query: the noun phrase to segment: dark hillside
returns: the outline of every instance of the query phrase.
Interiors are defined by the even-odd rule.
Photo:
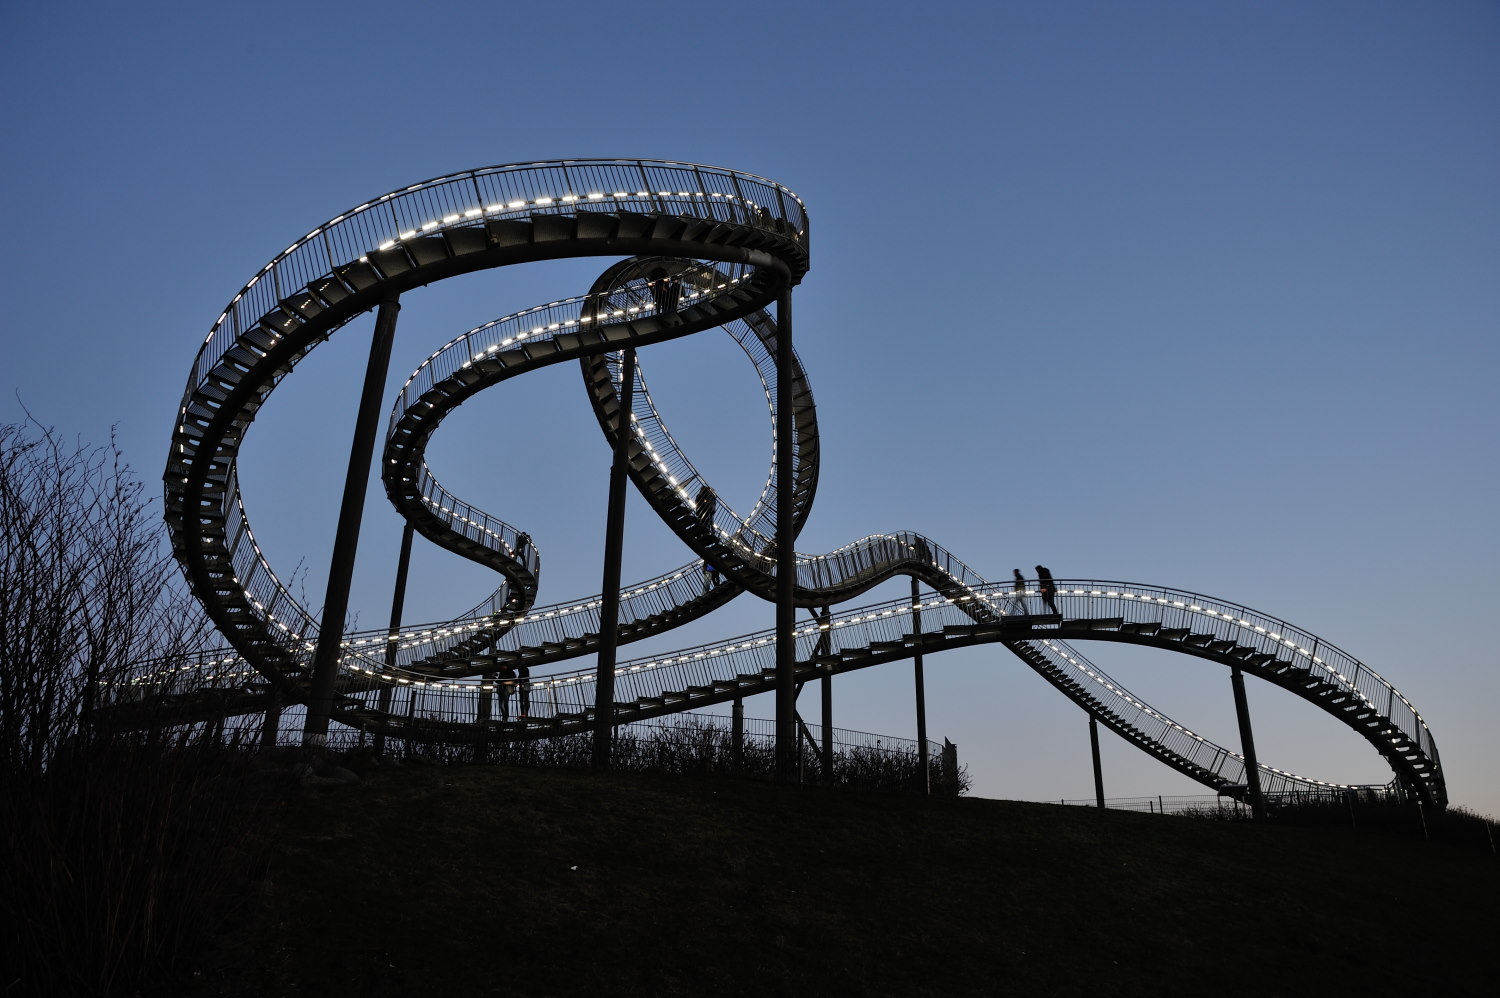
[[[1373,831],[1262,826],[978,799],[925,800],[847,791],[793,790],[745,781],[493,768],[404,768],[284,806],[266,893],[243,915],[240,929],[205,953],[193,996],[654,995],[1321,994],[1490,994],[1500,864],[1487,849],[1432,844]]]

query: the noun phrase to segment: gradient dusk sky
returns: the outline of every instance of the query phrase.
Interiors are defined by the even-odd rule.
[[[1043,562],[1059,577],[1175,585],[1276,615],[1348,651],[1394,683],[1424,713],[1441,750],[1453,802],[1500,815],[1500,659],[1492,642],[1500,415],[1500,5],[1479,0],[1198,2],[670,3],[101,3],[0,5],[5,179],[0,420],[33,415],[67,435],[103,443],[114,426],[127,458],[156,493],[177,404],[201,339],[232,296],[266,261],[321,222],[384,192],[471,167],[566,158],[645,157],[713,164],[771,177],[804,197],[811,217],[812,271],[796,293],[796,339],[819,403],[824,475],[800,551],[829,551],[868,533],[911,528],[931,536],[992,580]],[[543,603],[597,591],[608,456],[573,368],[546,370],[471,401],[443,425],[430,457],[445,485],[533,535],[544,560]],[[367,316],[315,351],[274,394],[247,437],[241,468],[247,507],[273,565],[321,594],[371,320]],[[1001,648],[974,648],[927,659],[929,733],[955,741],[981,796],[1041,800],[1092,796],[1086,715]],[[769,463],[769,425],[755,379],[726,336],[705,335],[643,349],[640,359],[673,434],[731,503],[748,506]],[[587,290],[602,264],[582,260],[476,275],[405,295],[390,373],[393,389],[440,344],[482,321]],[[1351,731],[1282,691],[1249,685],[1261,761],[1324,781],[1385,782],[1390,769]],[[1082,650],[1151,703],[1223,745],[1238,746],[1227,670],[1186,656],[1086,644]],[[833,716],[840,727],[911,737],[911,666],[901,663],[837,679]],[[352,605],[366,628],[385,622],[400,526],[373,478]],[[473,606],[495,583],[471,563],[419,549],[406,619],[439,620]],[[1109,796],[1209,793],[1106,733],[1103,766]],[[631,657],[773,626],[773,607],[745,596],[709,619],[621,653]],[[691,559],[638,499],[631,503],[625,577],[641,580]],[[769,695],[747,703],[750,716],[773,716]],[[868,594],[867,603],[901,595],[901,581]]]

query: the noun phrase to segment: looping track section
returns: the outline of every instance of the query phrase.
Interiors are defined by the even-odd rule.
[[[181,675],[141,674],[134,697],[176,702],[180,717],[256,709],[271,694],[307,701],[320,621],[289,592],[260,550],[240,493],[236,458],[260,407],[303,357],[353,319],[408,290],[467,273],[549,259],[605,257],[599,280],[576,296],[489,321],[439,348],[406,382],[392,411],[380,464],[385,491],[395,508],[424,539],[497,571],[501,583],[487,601],[445,625],[342,636],[335,717],[376,732],[412,730],[455,741],[549,737],[595,725],[589,674],[557,670],[563,662],[599,650],[601,596],[539,607],[540,549],[524,532],[444,487],[426,461],[426,447],[448,413],[477,393],[551,364],[578,362],[587,396],[611,445],[623,444],[631,483],[698,560],[620,591],[618,642],[636,641],[705,615],[742,592],[776,599],[777,455],[790,448],[793,539],[810,514],[819,475],[818,431],[811,389],[801,362],[777,369],[777,324],[768,307],[809,271],[809,226],[804,204],[793,192],[763,177],[699,165],[645,160],[592,160],[499,166],[436,178],[361,204],[309,232],[260,270],[218,317],[198,353],[181,403],[164,480],[166,515],[173,547],[191,586],[235,651],[200,664],[188,695]],[[1040,593],[993,586],[932,539],[906,532],[864,537],[830,553],[796,553],[795,604],[825,611],[796,631],[798,682],[962,645],[1000,643],[1106,725],[1165,763],[1218,790],[1244,783],[1244,760],[1152,709],[1076,651],[1079,640],[1145,643],[1239,668],[1303,697],[1364,736],[1389,762],[1400,786],[1438,804],[1447,799],[1435,745],[1421,716],[1387,681],[1325,641],[1240,606],[1170,589],[1095,582],[1063,584],[1052,608],[1039,606]],[[736,511],[720,499],[672,437],[638,368],[624,393],[622,351],[712,330],[728,332],[754,365],[771,412],[791,406],[791,438],[773,437],[773,470],[753,507]],[[612,721],[619,722],[690,709],[771,689],[767,633],[618,665]],[[529,717],[497,720],[488,708],[495,671],[519,665],[535,668]],[[897,574],[915,577],[934,591],[927,599],[830,612]],[[435,693],[444,705],[419,717],[393,714],[389,690]],[[1265,790],[1334,786],[1261,766]]]

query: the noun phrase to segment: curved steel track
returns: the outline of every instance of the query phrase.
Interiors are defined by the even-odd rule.
[[[665,161],[614,160],[506,165],[433,179],[360,205],[310,232],[261,269],[216,321],[197,356],[180,409],[165,477],[166,512],[173,547],[197,596],[236,651],[166,673],[145,669],[121,696],[120,710],[169,708],[184,721],[263,708],[271,691],[306,701],[319,621],[291,595],[258,548],[240,493],[236,465],[244,434],[276,385],[322,340],[393,295],[458,274],[546,259],[589,256],[617,258],[586,293],[489,322],[439,348],[406,382],[392,413],[380,466],[387,496],[412,527],[434,543],[499,572],[501,584],[486,602],[451,622],[344,636],[334,717],[347,725],[455,740],[544,738],[593,726],[593,671],[552,672],[557,664],[598,650],[600,596],[542,608],[535,605],[541,558],[520,530],[445,489],[426,463],[426,446],[450,411],[480,391],[542,367],[576,360],[600,424],[613,447],[621,398],[621,350],[723,328],[754,364],[772,413],[781,400],[792,407],[792,449],[794,536],[810,513],[818,477],[818,434],[811,389],[799,362],[784,372],[775,366],[777,326],[766,307],[808,272],[808,221],[801,199],[771,180],[733,171]],[[795,603],[832,608],[899,574],[922,580],[935,595],[830,614],[798,627],[798,682],[966,644],[999,643],[1137,747],[1210,787],[1225,790],[1245,783],[1245,761],[1151,708],[1080,654],[1072,642],[1105,639],[1156,646],[1234,666],[1302,696],[1359,733],[1388,760],[1400,784],[1430,801],[1447,801],[1432,733],[1410,702],[1371,669],[1314,635],[1235,604],[1159,587],[1089,581],[1062,583],[1051,614],[1036,593],[990,584],[939,545],[915,532],[867,536],[831,553],[796,555]],[[619,642],[639,640],[707,614],[742,592],[776,599],[776,477],[773,470],[756,505],[742,514],[716,498],[668,430],[638,369],[626,443],[633,485],[699,560],[621,590]],[[617,665],[614,719],[616,723],[704,706],[774,688],[773,631]],[[531,717],[497,721],[490,709],[495,671],[518,664],[545,671],[530,681]],[[1264,791],[1335,786],[1261,766]],[[407,713],[391,708],[392,689],[405,690]]]

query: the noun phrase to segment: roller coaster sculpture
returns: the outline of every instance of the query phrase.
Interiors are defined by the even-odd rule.
[[[668,161],[586,160],[499,166],[440,177],[368,201],[311,230],[260,270],[215,321],[195,360],[178,415],[165,477],[165,509],[174,551],[200,601],[234,650],[171,669],[143,668],[118,703],[122,711],[147,704],[184,722],[261,711],[278,702],[314,703],[319,622],[288,590],[261,553],[242,502],[235,464],[245,432],[275,387],[312,349],[350,321],[421,285],[470,272],[540,260],[590,256],[618,258],[586,294],[519,312],[471,330],[435,351],[406,382],[392,411],[379,464],[386,494],[409,527],[437,545],[495,570],[503,581],[484,603],[447,624],[337,635],[329,714],[336,721],[376,733],[422,731],[424,737],[455,742],[546,738],[723,703],[776,688],[776,630],[615,664],[607,718],[596,712],[596,670],[554,671],[560,662],[600,652],[605,596],[537,607],[540,553],[522,532],[446,490],[426,464],[426,446],[446,414],[476,393],[538,368],[576,359],[601,428],[627,458],[629,481],[698,558],[661,576],[619,588],[616,642],[640,640],[703,616],[745,591],[776,601],[778,480],[790,483],[792,536],[807,522],[819,474],[818,434],[811,391],[799,361],[777,367],[778,321],[766,308],[801,281],[809,266],[809,223],[801,199],[772,180],[734,171]],[[1037,588],[989,583],[931,538],[906,532],[865,537],[827,554],[795,553],[794,604],[823,612],[791,627],[797,683],[968,644],[1000,643],[1098,720],[1144,751],[1220,793],[1240,794],[1256,774],[1263,793],[1340,787],[1247,762],[1153,709],[1083,656],[1074,641],[1130,642],[1197,656],[1290,690],[1354,729],[1387,760],[1396,776],[1386,790],[1441,805],[1447,798],[1437,750],[1425,721],[1398,690],[1353,657],[1304,630],[1233,603],[1163,587],[1099,581],[1061,581],[1049,608]],[[715,497],[668,430],[633,359],[634,348],[714,329],[726,330],[755,366],[773,414],[774,448],[789,464],[775,464],[756,505],[743,514]],[[497,671],[529,666],[529,716],[494,717]],[[832,612],[832,608],[899,574],[930,587],[925,597]]]

